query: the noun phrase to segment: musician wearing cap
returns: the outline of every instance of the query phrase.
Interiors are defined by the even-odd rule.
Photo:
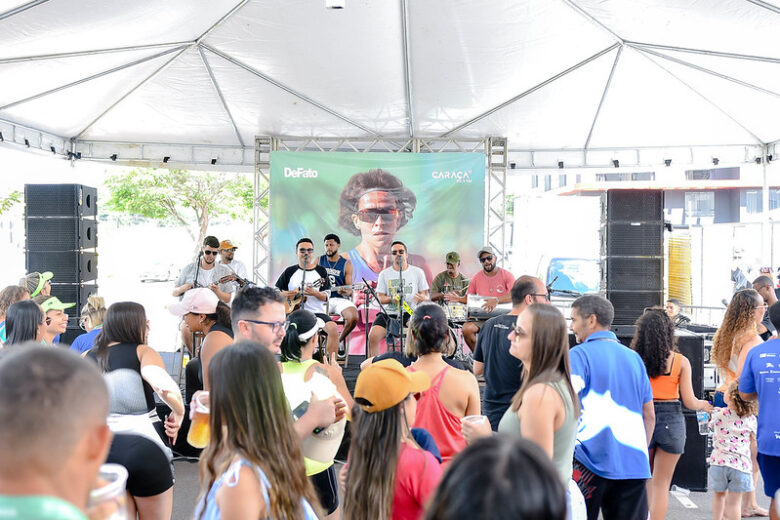
[[[452,251],[445,255],[446,270],[436,275],[431,285],[431,292],[430,297],[432,301],[441,303],[445,301],[445,296],[449,295],[456,298],[461,298],[469,284],[469,280],[459,271],[460,263],[460,256],[458,252]]]
[[[54,296],[39,295],[32,299],[40,305],[45,315],[45,321],[46,327],[43,336],[42,343],[46,345],[51,345],[57,336],[66,332],[68,321],[68,314],[63,311],[75,306],[77,303],[64,303]]]
[[[514,276],[508,271],[497,266],[497,256],[491,246],[487,245],[481,248],[478,253],[478,258],[482,266],[482,270],[475,274],[471,279],[465,296],[459,297],[448,295],[444,296],[445,301],[456,301],[462,303],[468,303],[468,295],[481,296],[484,300],[481,306],[484,312],[491,313],[497,305],[511,303],[511,289],[514,282]],[[475,347],[477,334],[486,320],[470,320],[464,324],[462,330],[464,339],[473,353]]]
[[[313,241],[309,238],[300,238],[296,244],[296,252],[298,259],[298,263],[287,267],[278,278],[275,285],[280,291],[285,301],[286,312],[289,313],[300,308],[310,311],[325,322],[323,330],[327,335],[327,349],[328,357],[338,351],[338,328],[328,315],[326,305],[331,287],[327,271],[317,263],[317,258],[314,254]]]
[[[221,301],[228,303],[231,295],[229,289],[226,285],[227,280],[221,282],[222,278],[233,273],[226,265],[215,263],[219,252],[220,242],[215,236],[206,236],[203,241],[202,248],[195,262],[190,263],[182,269],[176,282],[176,286],[172,292],[173,296],[180,297],[189,290],[196,287],[207,287],[214,291]]]
[[[231,280],[224,284],[224,288],[229,288],[231,293],[235,293],[242,285],[242,281],[247,279],[248,275],[246,266],[239,260],[234,259],[235,252],[238,247],[233,244],[231,240],[227,239],[221,241],[219,245],[219,254],[220,258],[217,264],[226,267],[231,274],[225,275]]]

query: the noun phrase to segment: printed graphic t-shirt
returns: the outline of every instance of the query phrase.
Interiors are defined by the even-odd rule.
[[[739,390],[745,393],[758,393],[759,413],[757,423],[757,436],[758,452],[766,455],[780,456],[780,413],[776,412],[780,409],[780,339],[773,339],[751,349],[748,353],[740,377]]]
[[[598,331],[588,337],[585,342],[570,350],[572,386],[579,395],[582,412],[579,425],[574,458],[601,477],[614,480],[625,479],[646,479],[651,477],[646,436],[642,413],[644,404],[653,400],[651,387],[644,364],[637,353],[619,343],[615,334],[610,331]]]
[[[403,272],[403,292],[404,302],[408,304],[412,309],[416,308],[417,304],[414,300],[414,296],[417,292],[428,290],[429,288],[424,272],[420,268],[409,265]],[[399,275],[399,271],[395,270],[391,267],[380,272],[377,283],[376,292],[384,294],[393,297],[399,293],[400,284]],[[398,304],[393,300],[390,304],[385,304],[384,307],[388,314],[394,315],[398,315]]]
[[[713,431],[713,450],[708,460],[710,465],[730,467],[749,474],[752,470],[752,464],[750,450],[750,435],[756,433],[756,417],[751,415],[741,418],[732,410],[728,408],[720,408],[713,412],[709,424]]]

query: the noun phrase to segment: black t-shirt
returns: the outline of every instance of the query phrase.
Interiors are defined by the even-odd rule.
[[[520,387],[522,380],[523,363],[509,353],[510,342],[508,336],[515,324],[517,315],[503,315],[492,318],[485,323],[479,333],[473,359],[484,364],[485,392],[484,390],[482,412],[488,417],[492,427],[496,430],[503,414],[509,406],[513,397]]]

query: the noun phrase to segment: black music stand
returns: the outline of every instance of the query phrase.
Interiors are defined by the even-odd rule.
[[[362,291],[365,295],[365,330],[365,348],[366,358],[369,358],[369,303],[372,296],[375,299],[380,307],[380,311],[389,317],[383,305],[379,299],[378,295],[367,280],[363,277],[361,278],[365,285],[364,289]]]

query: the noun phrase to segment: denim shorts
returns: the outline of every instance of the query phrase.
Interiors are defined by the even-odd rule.
[[[658,401],[654,402],[655,415],[656,417],[654,430],[649,449],[659,448],[668,453],[673,454],[683,454],[686,440],[686,429],[680,401],[674,401]]]
[[[708,471],[709,489],[716,492],[723,492],[727,491],[734,492],[745,492],[754,491],[752,476],[750,473],[740,471],[732,467],[711,465]]]

